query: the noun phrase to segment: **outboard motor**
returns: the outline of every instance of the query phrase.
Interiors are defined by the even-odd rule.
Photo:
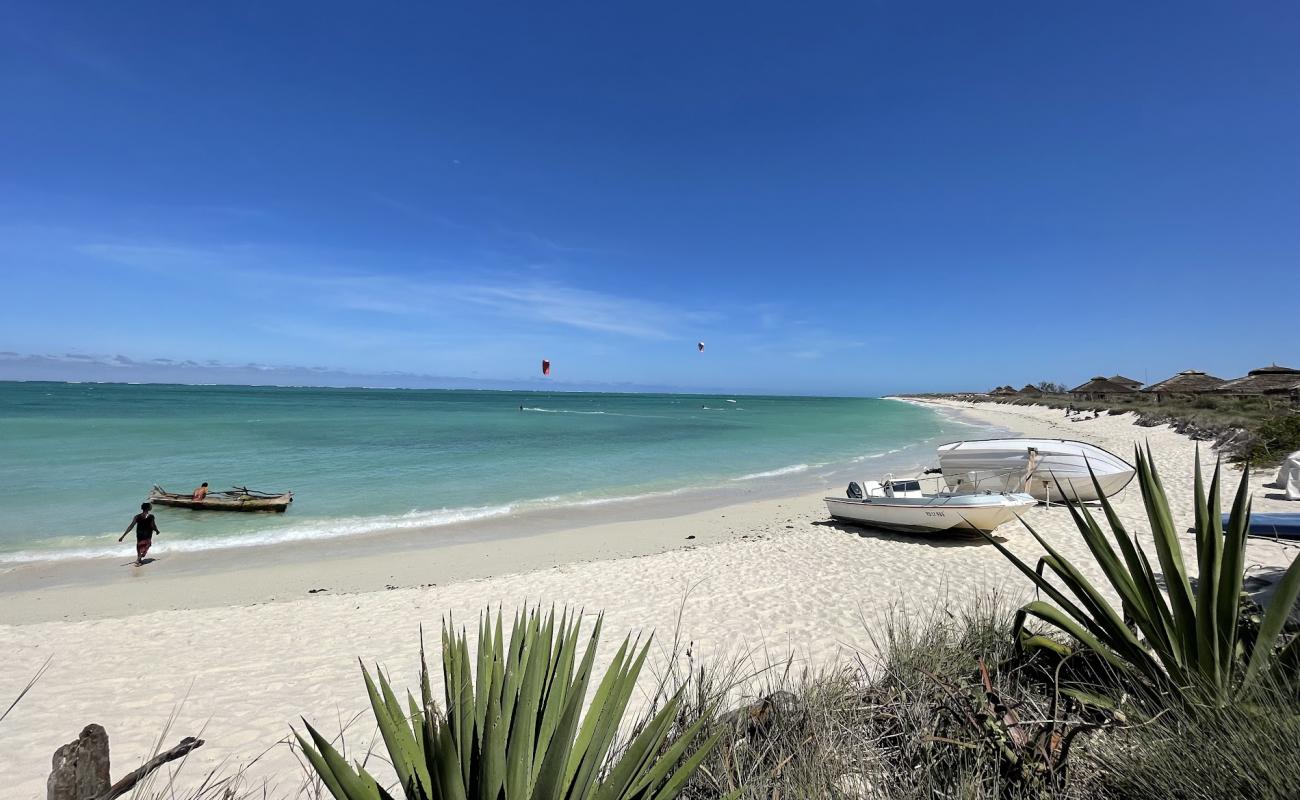
[[[851,499],[864,499],[864,492],[861,486],[855,481],[853,481],[848,484],[847,491],[847,497]]]

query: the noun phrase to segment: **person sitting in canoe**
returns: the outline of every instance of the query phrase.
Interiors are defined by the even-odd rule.
[[[136,548],[137,552],[137,566],[143,565],[145,557],[151,545],[153,536],[160,533],[155,517],[151,513],[151,504],[146,502],[141,504],[141,512],[134,516],[130,524],[119,539],[120,543],[134,528],[137,536]]]
[[[192,499],[196,501],[200,501],[205,499],[208,493],[208,482],[203,482],[200,487],[195,490],[192,495]]]

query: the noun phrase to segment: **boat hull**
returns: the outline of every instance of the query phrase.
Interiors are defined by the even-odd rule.
[[[200,500],[195,500],[189,496],[155,492],[150,493],[148,501],[154,505],[199,510],[248,512],[262,511],[267,512],[285,512],[292,501],[292,493],[270,497],[211,497]]]
[[[1251,513],[1248,520],[1247,535],[1272,538],[1300,539],[1300,513]],[[1231,515],[1224,512],[1221,516],[1222,525],[1226,530],[1231,522]]]
[[[1093,501],[1112,496],[1125,488],[1135,475],[1135,469],[1121,458],[1103,449],[1087,443],[1068,440],[1028,439],[996,439],[950,443],[938,447],[940,466],[948,487],[957,491],[968,485],[984,491],[1024,491],[1041,501]],[[1029,448],[1037,450],[1035,467],[1028,481],[1024,480],[1029,467]],[[1100,495],[1093,481],[1093,475],[1101,489]]]
[[[915,498],[868,497],[863,499],[825,497],[829,513],[837,520],[854,524],[910,533],[989,532],[1017,518],[1019,514],[1035,505],[1037,501],[1027,494],[992,495],[944,495]]]

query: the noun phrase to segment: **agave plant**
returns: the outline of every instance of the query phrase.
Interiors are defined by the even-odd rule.
[[[703,717],[670,742],[669,736],[680,701],[680,691],[652,716],[612,763],[607,763],[650,644],[625,640],[592,697],[586,716],[580,720],[604,615],[598,617],[579,662],[580,613],[564,612],[557,622],[554,609],[545,615],[536,608],[515,617],[508,645],[504,638],[500,610],[494,624],[490,612],[480,616],[477,659],[471,656],[463,628],[458,636],[444,621],[442,638],[445,714],[436,709],[421,643],[421,701],[408,694],[405,707],[398,701],[385,675],[376,668],[377,684],[363,665],[362,670],[373,713],[406,800],[667,800],[675,797],[719,740],[716,734],[687,755],[704,721]],[[313,768],[336,800],[390,800],[392,796],[362,765],[352,766],[319,732],[304,720],[311,741],[296,737]]]
[[[1035,570],[994,539],[987,538],[1054,602],[1036,600],[1021,607],[1014,625],[1023,642],[1052,644],[1022,633],[1026,617],[1035,617],[1068,634],[1121,671],[1141,679],[1161,693],[1175,693],[1200,701],[1222,703],[1265,678],[1293,678],[1300,649],[1300,636],[1294,636],[1275,653],[1275,645],[1300,591],[1300,558],[1289,566],[1264,614],[1248,659],[1239,616],[1250,501],[1248,470],[1243,471],[1226,532],[1220,517],[1220,466],[1216,464],[1207,499],[1198,457],[1195,475],[1195,538],[1198,578],[1193,589],[1163,486],[1149,449],[1135,448],[1139,484],[1152,534],[1160,574],[1097,485],[1097,490],[1117,551],[1087,508],[1077,503],[1067,503],[1076,526],[1122,605],[1118,611],[1079,570],[1026,522],[1025,526],[1047,552]],[[1058,578],[1064,591],[1040,574],[1044,566]]]

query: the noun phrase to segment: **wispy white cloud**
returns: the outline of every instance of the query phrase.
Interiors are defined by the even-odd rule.
[[[206,269],[217,268],[231,261],[233,255],[227,247],[224,256],[221,251],[186,246],[152,243],[146,244],[134,243],[130,244],[95,242],[74,246],[76,252],[98,259],[138,269],[153,270],[186,270],[200,268]]]
[[[609,252],[601,248],[561,241],[548,235],[498,222],[475,224],[460,220],[420,203],[408,201],[380,191],[371,191],[366,194],[369,200],[412,221],[440,226],[449,230],[461,232],[484,243],[491,242],[496,246],[554,257],[601,254]]]
[[[448,229],[464,231],[469,230],[470,226],[453,219],[444,214],[432,211],[415,204],[401,200],[384,193],[372,191],[368,195],[371,200],[379,205],[396,212],[411,220],[425,224],[434,224]]]
[[[505,226],[497,226],[498,233],[528,247],[541,251],[557,255],[597,254],[605,252],[598,248],[582,245],[564,243],[532,231],[516,229]]]
[[[202,363],[167,359],[132,360],[124,356],[89,355],[71,359],[63,356],[24,354],[0,351],[0,380],[84,381],[299,386],[445,388],[555,389],[558,384],[568,390],[621,391],[677,391],[682,387],[601,381],[557,382],[535,378],[515,379],[473,375],[458,376],[407,370],[372,369],[350,370],[327,367],[251,362],[238,363],[209,360]]]
[[[536,283],[518,286],[507,283],[489,284],[479,283],[443,287],[445,294],[492,310],[501,315],[562,325],[583,330],[623,335],[643,339],[670,339],[684,320],[682,313],[665,305],[551,283]]]
[[[277,339],[284,337],[312,342],[326,347],[335,352],[360,353],[397,347],[412,348],[427,343],[405,332],[396,332],[380,329],[358,329],[354,326],[327,325],[294,317],[261,320],[253,323],[252,328]]]
[[[309,299],[327,310],[408,316],[423,315],[432,318],[451,309],[476,308],[512,322],[524,321],[646,340],[666,340],[693,336],[698,327],[722,320],[720,312],[643,299],[509,273],[476,274],[472,279],[449,280],[444,269],[430,278],[373,269],[339,268],[335,262],[380,261],[381,255],[351,253],[335,256],[242,245],[211,248],[162,243],[89,243],[75,248],[84,255],[152,272],[185,272],[279,285],[292,290],[299,303]]]
[[[452,307],[474,307],[505,319],[559,325],[579,330],[613,334],[648,340],[666,340],[688,335],[695,326],[721,318],[717,313],[696,310],[548,281],[522,279],[513,275],[481,277],[472,281],[453,281],[373,275],[320,277],[311,279],[325,302],[343,309],[405,315],[434,313]]]

